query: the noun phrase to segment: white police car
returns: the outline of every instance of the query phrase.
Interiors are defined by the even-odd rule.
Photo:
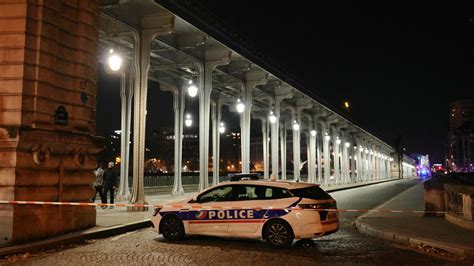
[[[336,232],[339,228],[338,211],[321,211],[321,209],[337,209],[336,202],[332,197],[315,184],[293,182],[253,180],[251,181],[225,182],[204,191],[191,199],[171,203],[160,208],[156,208],[152,219],[154,231],[160,233],[168,240],[181,240],[186,235],[202,235],[251,238],[263,239],[272,246],[279,247],[291,245],[294,239],[309,239],[326,235]]]

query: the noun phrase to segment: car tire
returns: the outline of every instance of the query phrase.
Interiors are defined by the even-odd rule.
[[[184,239],[185,234],[184,227],[184,226],[180,218],[174,215],[168,215],[164,217],[163,218],[160,223],[160,232],[166,240],[171,241],[178,241]]]
[[[271,220],[265,225],[264,236],[265,241],[271,246],[277,248],[288,247],[292,244],[294,239],[294,235],[291,226],[287,222],[280,220]]]

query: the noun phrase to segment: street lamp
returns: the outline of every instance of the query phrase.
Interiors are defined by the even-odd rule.
[[[243,104],[240,98],[238,99],[237,100],[236,108],[238,113],[243,113],[245,108],[244,102]]]
[[[197,86],[194,85],[192,80],[189,80],[188,83],[190,85],[187,90],[189,96],[193,98],[197,95],[198,91],[198,90]]]
[[[350,147],[350,143],[349,142],[345,142],[345,147],[348,148]]]
[[[300,129],[300,125],[298,124],[296,120],[294,120],[293,123],[292,127],[294,131],[298,131]]]
[[[317,132],[315,129],[312,129],[310,132],[311,136],[314,136],[312,137],[316,136]]]
[[[226,129],[224,123],[222,122],[220,122],[219,131],[221,134],[225,132]]]
[[[274,113],[273,111],[270,111],[269,117],[268,117],[271,124],[275,123],[277,119],[277,118]]]
[[[189,114],[186,115],[185,123],[186,127],[190,127],[192,124],[192,122],[191,115]]]
[[[110,49],[109,52],[108,63],[109,67],[112,71],[116,71],[120,70],[122,63],[122,58],[119,54],[114,51],[114,49]]]
[[[331,138],[326,131],[325,136],[325,140],[328,141],[331,139]]]

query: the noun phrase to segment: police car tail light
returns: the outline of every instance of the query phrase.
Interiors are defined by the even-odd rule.
[[[153,216],[156,216],[162,208],[156,208],[155,207]]]

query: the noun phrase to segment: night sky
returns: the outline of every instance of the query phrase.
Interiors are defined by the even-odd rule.
[[[368,3],[361,1],[346,2],[340,1],[214,1],[207,0],[202,2],[229,24],[253,40],[255,44],[283,63],[309,88],[335,106],[342,106],[343,100],[349,100],[352,107],[350,115],[364,127],[375,133],[390,144],[394,144],[398,135],[402,136],[402,143],[409,153],[429,154],[432,163],[442,162],[444,158],[444,147],[448,130],[448,103],[454,100],[474,96],[474,9],[457,1],[445,1],[443,5],[430,2],[415,4],[413,0],[404,5],[397,1],[389,4],[384,1]],[[111,128],[120,126],[120,117],[117,109],[119,101],[118,84],[114,78],[101,75],[99,80],[97,129],[99,134],[104,134]],[[161,93],[156,89],[151,91],[149,102],[160,102],[149,117],[149,128],[172,125],[172,94]]]

